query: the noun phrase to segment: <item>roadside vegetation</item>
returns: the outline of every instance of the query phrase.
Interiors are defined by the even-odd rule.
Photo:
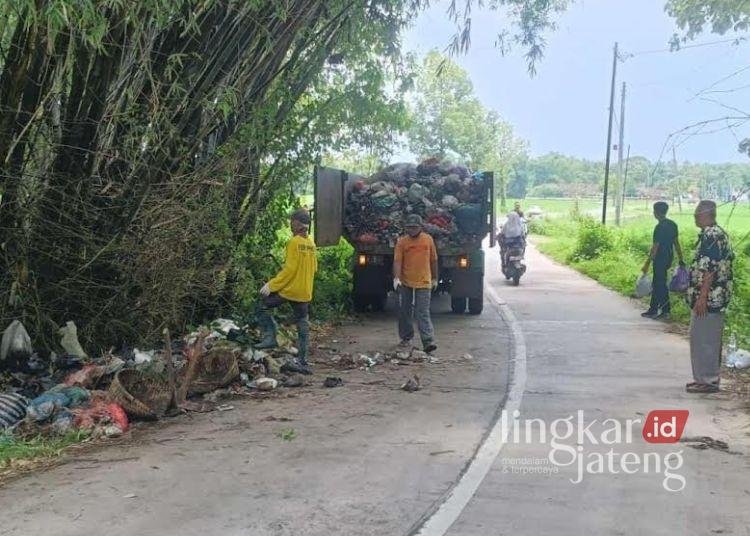
[[[521,200],[524,208],[537,205],[545,211],[546,217],[530,221],[530,232],[537,237],[535,242],[541,251],[558,261],[569,265],[606,286],[626,296],[632,296],[636,280],[650,248],[655,220],[648,213],[648,203],[639,202],[631,209],[627,202],[623,226],[617,227],[612,225],[602,226],[598,215],[593,217],[591,204],[582,205],[574,200],[555,200],[551,203],[545,200]],[[735,333],[739,342],[746,348],[750,345],[750,208],[746,203],[742,205],[727,204],[720,207],[718,221],[730,234],[736,255],[734,297],[728,312],[726,334]],[[680,241],[687,264],[691,258],[698,232],[692,217],[693,205],[683,207],[681,215],[674,206],[669,215],[680,227]],[[681,295],[672,294],[672,320],[685,325],[689,320],[689,310]],[[562,211],[567,206],[568,212]]]

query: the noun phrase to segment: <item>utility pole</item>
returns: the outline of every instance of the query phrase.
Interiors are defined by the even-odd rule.
[[[618,44],[616,41],[614,45],[613,60],[611,90],[609,112],[608,130],[607,141],[607,146],[605,163],[604,187],[602,213],[602,225],[606,224],[607,203],[608,193],[610,158],[612,138],[612,129],[615,93],[616,74],[618,55]]]
[[[621,100],[620,123],[618,150],[618,184],[616,202],[616,224],[618,227],[621,223],[622,199],[624,190],[623,177],[623,161],[625,114],[626,83],[624,81],[622,84]]]
[[[625,168],[623,180],[622,193],[621,202],[621,206],[624,210],[624,205],[627,179],[629,167],[630,143],[628,146],[626,159],[625,162]]]
[[[680,214],[682,214],[681,191],[681,180],[678,174],[678,167],[677,163],[675,146],[673,144],[672,149],[673,157],[672,161],[673,171],[675,175],[674,177],[675,187],[677,194],[678,209]]]

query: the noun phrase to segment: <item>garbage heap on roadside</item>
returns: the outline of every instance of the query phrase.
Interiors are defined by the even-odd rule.
[[[152,420],[184,411],[207,411],[228,409],[220,403],[220,397],[235,394],[250,394],[273,390],[298,372],[296,349],[289,344],[291,337],[282,330],[280,337],[281,346],[273,351],[254,350],[250,344],[251,331],[247,327],[241,328],[230,320],[220,319],[178,340],[170,340],[166,334],[163,348],[145,351],[134,348],[90,357],[79,344],[75,323],[69,322],[60,331],[62,354],[53,353],[42,358],[34,352],[28,332],[19,321],[15,321],[4,331],[0,345],[0,434],[11,433],[18,436],[63,434],[82,429],[96,437],[116,437],[127,431],[132,420]]]
[[[368,178],[356,181],[349,190],[345,206],[344,223],[348,238],[353,242],[364,246],[382,244],[393,247],[399,236],[403,234],[403,221],[408,214],[418,214],[423,218],[425,231],[432,236],[438,248],[480,241],[488,229],[484,217],[483,205],[486,201],[486,188],[482,173],[471,173],[468,168],[431,157],[418,165],[402,163],[389,166]]]

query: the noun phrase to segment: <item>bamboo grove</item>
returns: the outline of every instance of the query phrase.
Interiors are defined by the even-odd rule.
[[[19,317],[36,336],[50,337],[58,325],[71,318],[80,324],[85,340],[107,345],[151,337],[167,324],[177,328],[226,307],[232,300],[233,251],[255,230],[273,240],[262,220],[281,192],[288,191],[300,160],[313,154],[306,141],[316,126],[315,117],[334,95],[326,89],[336,76],[325,74],[326,59],[351,60],[363,66],[385,53],[404,21],[401,5],[386,1],[352,1],[146,0],[135,2],[120,0],[3,0],[1,27],[2,65],[0,79],[0,175],[2,179],[0,313],[4,323]],[[373,101],[383,98],[380,80],[369,96]],[[350,72],[347,86],[358,78]]]
[[[293,190],[324,151],[360,146],[377,155],[404,127],[408,69],[398,51],[398,35],[408,21],[429,2],[417,0],[0,0],[0,321],[22,320],[37,342],[53,348],[56,328],[67,320],[77,321],[83,341],[103,347],[154,338],[166,326],[176,330],[246,303],[269,265],[257,256],[271,248]],[[540,31],[548,28],[564,0],[494,0],[484,5],[506,9],[520,30],[514,40],[530,50],[530,62],[539,56]],[[456,49],[468,46],[471,8],[483,2],[466,0],[451,3],[449,14],[462,30],[453,38]]]

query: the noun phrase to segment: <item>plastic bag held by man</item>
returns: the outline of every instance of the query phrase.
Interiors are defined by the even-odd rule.
[[[675,292],[686,292],[689,285],[689,273],[686,268],[682,266],[678,266],[675,271],[673,276],[670,282],[669,290]]]
[[[638,298],[642,298],[650,295],[652,291],[652,280],[648,275],[644,274],[637,279],[635,289],[635,296]]]

